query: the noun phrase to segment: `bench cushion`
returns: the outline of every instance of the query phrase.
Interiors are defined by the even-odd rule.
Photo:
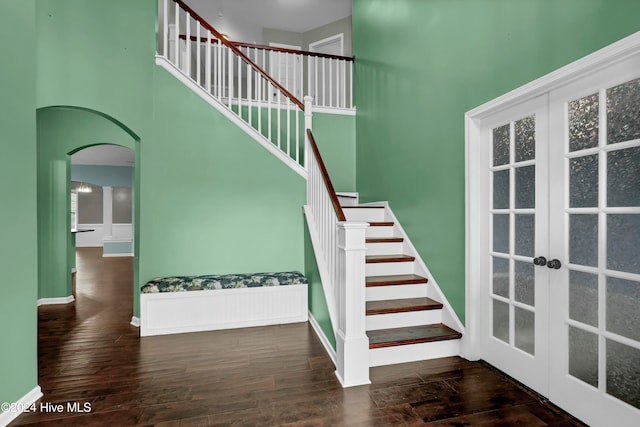
[[[303,274],[299,272],[280,272],[278,273],[227,274],[223,275],[179,276],[156,278],[143,285],[141,289],[141,293],[179,292],[201,290],[207,290],[260,287],[308,284]]]

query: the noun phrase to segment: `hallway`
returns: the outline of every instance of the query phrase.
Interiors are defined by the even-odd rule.
[[[105,425],[114,426],[159,425],[165,426],[204,425],[273,426],[282,425],[330,426],[474,425],[575,426],[579,423],[484,364],[451,358],[371,369],[372,385],[342,389],[334,375],[335,369],[309,324],[299,324],[139,338],[137,328],[131,325],[133,258],[101,258],[101,249],[84,248],[77,251],[77,302],[39,307],[39,380],[44,396],[36,405],[37,412],[20,415],[11,425]],[[41,404],[50,409],[62,403],[63,411],[41,410]]]

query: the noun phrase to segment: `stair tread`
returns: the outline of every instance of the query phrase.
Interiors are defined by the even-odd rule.
[[[379,226],[393,226],[394,224],[394,222],[381,221],[374,221],[372,222],[368,222],[370,226],[374,227]]]
[[[345,206],[342,208],[347,209],[384,209],[384,206],[372,205],[373,206],[363,205],[354,205],[352,206]]]
[[[440,324],[424,325],[409,327],[388,329],[367,331],[366,333],[369,338],[369,348],[371,349],[396,346],[439,341],[461,338],[462,334],[441,323]]]
[[[405,240],[401,237],[388,237],[384,238],[366,238],[365,241],[367,243],[393,243],[402,242]]]
[[[443,307],[442,303],[431,299],[427,297],[418,297],[416,298],[410,298],[390,300],[370,301],[366,303],[366,315],[372,315],[420,311],[441,309]]]
[[[405,274],[401,275],[372,276],[366,277],[366,286],[378,286],[395,285],[414,284],[418,284],[427,283],[428,279],[424,277],[414,274]]]
[[[402,255],[374,255],[366,256],[366,263],[376,263],[397,262],[411,262],[415,261],[415,257],[401,254]]]

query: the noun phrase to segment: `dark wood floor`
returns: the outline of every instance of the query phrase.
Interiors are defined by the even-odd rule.
[[[63,306],[44,306],[39,308],[39,383],[45,395],[38,403],[63,404],[66,409],[60,413],[40,411],[21,415],[10,425],[115,426],[155,425],[170,426],[282,426],[393,426],[414,425],[445,426],[572,426],[579,424],[568,416],[488,366],[456,357],[371,369],[372,385],[342,389],[334,375],[335,369],[311,328],[304,324],[139,338],[138,329],[130,325],[132,300],[132,258],[100,258],[100,250],[78,250],[77,302]],[[76,403],[92,412],[76,413],[66,411],[68,403]]]

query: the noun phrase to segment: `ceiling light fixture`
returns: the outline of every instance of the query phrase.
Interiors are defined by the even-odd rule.
[[[77,192],[80,193],[90,193],[92,192],[92,188],[90,186],[83,182],[77,188]]]

